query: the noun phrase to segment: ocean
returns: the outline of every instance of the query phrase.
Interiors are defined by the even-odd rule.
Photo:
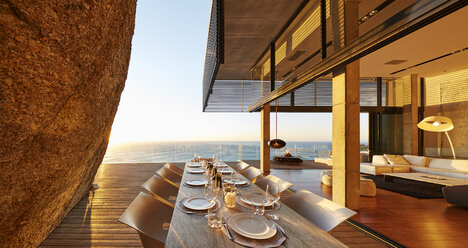
[[[103,163],[139,163],[162,162],[185,162],[193,159],[195,154],[205,157],[217,156],[218,160],[225,161],[252,160],[260,160],[260,142],[243,142],[220,141],[216,142],[140,142],[109,146],[106,152]],[[286,149],[289,149],[292,155],[301,157],[304,160],[312,160],[316,157],[327,157],[332,147],[331,142],[287,142],[287,147],[277,150],[271,148],[271,159],[276,155],[281,155],[285,153]]]

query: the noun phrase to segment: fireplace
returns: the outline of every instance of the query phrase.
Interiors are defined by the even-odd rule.
[[[292,164],[296,165],[303,162],[303,160],[299,157],[294,156],[291,154],[289,149],[286,149],[285,153],[281,156],[274,156],[273,158],[274,162],[288,164]]]

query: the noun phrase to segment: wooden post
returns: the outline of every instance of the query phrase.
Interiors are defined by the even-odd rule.
[[[414,155],[418,155],[419,151],[418,150],[418,141],[419,143],[418,134],[418,130],[417,126],[418,122],[418,78],[417,74],[411,74],[411,154]]]
[[[360,105],[359,101],[360,87],[359,61],[357,60],[346,65],[339,71],[334,72],[332,81],[333,87],[333,135],[332,139],[333,171],[333,201],[354,210],[359,210],[360,186],[360,137],[359,133],[360,121]],[[359,36],[358,27],[358,2],[354,1],[345,1],[344,7],[345,21],[345,41],[348,43]]]
[[[261,117],[261,136],[260,157],[260,168],[264,173],[269,174],[270,172],[270,148],[268,145],[268,143],[270,139],[270,104],[265,104],[267,105],[264,105],[260,113]]]

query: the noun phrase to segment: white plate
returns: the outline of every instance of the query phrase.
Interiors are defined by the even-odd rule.
[[[235,172],[231,169],[221,169],[217,171],[220,172],[223,174],[229,174]]]
[[[237,185],[246,185],[248,182],[244,180],[235,180],[235,183]],[[234,182],[233,180],[225,180],[225,182],[229,184],[233,184]]]
[[[191,197],[185,200],[183,204],[185,207],[194,210],[206,210],[214,206],[215,204],[214,200],[211,204],[203,197],[201,196],[197,196],[195,197]]]
[[[186,184],[193,186],[201,186],[205,185],[207,181],[203,179],[191,179],[187,181],[186,180]]]
[[[191,163],[186,165],[189,167],[201,167],[201,164],[199,163]]]
[[[248,238],[255,239],[267,239],[272,237],[276,234],[277,230],[275,224],[271,221],[262,216],[248,214],[244,213],[245,214],[241,214],[235,215],[228,220],[228,226],[237,233]]]
[[[194,174],[200,174],[204,173],[204,170],[199,168],[192,168],[187,170],[189,171],[187,172]]]
[[[246,204],[256,206],[262,206],[262,199],[264,202],[264,206],[267,207],[271,207],[273,203],[268,201],[264,195],[252,194],[247,194],[249,195],[242,196],[241,195],[240,200]]]
[[[223,168],[227,167],[227,164],[223,163],[221,164],[216,164],[215,167],[219,168]]]

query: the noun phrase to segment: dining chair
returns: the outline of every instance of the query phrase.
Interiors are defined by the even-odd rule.
[[[179,189],[161,177],[157,175],[154,175],[150,178],[143,184],[140,186],[142,187],[150,192],[153,196],[154,197],[162,201],[167,201],[168,204],[172,206],[175,204]]]
[[[257,178],[258,177],[263,175],[263,172],[260,170],[252,166],[250,166],[246,168],[243,170],[238,172],[241,174],[249,180],[255,183],[255,182]]]
[[[242,161],[236,164],[231,166],[233,169],[239,172],[247,168],[248,167],[250,167],[250,165]]]
[[[167,163],[163,166],[169,169],[179,175],[182,176],[184,171],[183,169],[171,163]]]
[[[161,176],[161,177],[165,179],[170,183],[179,188],[180,183],[182,179],[182,176],[174,172],[166,167],[163,167],[157,171],[156,170],[156,174]]]
[[[140,237],[143,247],[164,247],[173,212],[173,208],[166,204],[154,198],[148,194],[141,192],[139,194],[122,215],[119,219],[119,221],[136,230]]]
[[[280,193],[293,186],[293,184],[278,177],[272,175],[268,175],[257,179],[255,183],[256,185],[266,191],[268,185],[270,190],[276,187],[278,188],[278,193]]]
[[[327,232],[346,220],[356,214],[356,212],[318,195],[306,190],[300,190],[292,195],[292,196],[281,201],[283,203],[316,225],[323,230]]]

